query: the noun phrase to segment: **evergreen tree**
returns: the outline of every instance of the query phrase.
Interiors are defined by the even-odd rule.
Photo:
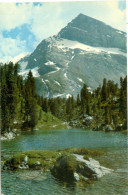
[[[52,111],[53,115],[57,116],[58,114],[58,99],[56,98],[55,100],[54,98]]]
[[[126,118],[127,112],[127,77],[125,77],[124,80],[121,78],[120,79],[120,86],[121,84],[120,92],[119,105],[119,109],[120,117],[122,118]]]
[[[81,112],[84,113],[85,113],[86,107],[86,102],[88,98],[88,91],[87,86],[85,83],[83,87],[81,90]]]
[[[95,117],[97,110],[96,102],[94,102],[92,108],[93,114]]]
[[[50,110],[48,102],[48,99],[46,98],[44,98],[42,106],[43,111],[45,112],[49,112]]]
[[[98,110],[99,112],[101,108],[101,96],[98,96],[97,106]]]
[[[107,107],[106,105],[104,114],[105,118],[105,124],[110,124],[109,112],[108,105]]]
[[[29,123],[32,128],[36,125],[39,119],[39,111],[38,106],[36,100],[37,99],[31,99],[31,103],[29,104],[31,104],[30,109],[30,119]]]
[[[80,98],[78,93],[77,98],[77,106],[81,105],[80,104]]]
[[[106,78],[104,78],[103,83],[103,84],[101,92],[102,101],[106,101],[108,96],[107,87],[107,83]]]
[[[86,114],[89,115],[90,115],[90,108],[89,101],[87,101],[86,108]]]

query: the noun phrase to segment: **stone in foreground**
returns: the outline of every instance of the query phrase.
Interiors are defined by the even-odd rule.
[[[89,183],[96,179],[100,178],[107,174],[112,172],[113,170],[101,166],[99,162],[91,158],[90,158],[87,160],[84,159],[82,155],[74,154],[70,155],[63,155],[59,158],[56,161],[51,171],[54,177],[58,179],[63,181],[72,183],[80,181],[80,182],[83,181]]]

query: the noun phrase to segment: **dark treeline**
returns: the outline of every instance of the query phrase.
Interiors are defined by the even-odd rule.
[[[125,129],[127,128],[127,78],[126,76],[123,80],[122,76],[120,79],[120,89],[116,83],[115,85],[114,81],[104,79],[103,82],[102,86],[96,87],[98,88],[91,92],[85,83],[82,89],[81,88],[80,94],[77,95],[77,99],[75,100],[73,96],[72,96],[67,99],[63,99],[59,97],[58,97],[54,99],[41,98],[42,104],[42,109],[46,112],[50,112],[57,117],[61,119],[69,122],[75,119],[78,119],[80,115],[87,115],[92,116],[94,117],[97,124],[112,125],[113,125],[114,129],[116,129],[120,124],[124,130]]]
[[[34,127],[37,122],[39,117],[39,113],[41,109],[41,108],[38,104],[38,96],[36,93],[36,89],[35,78],[34,80],[31,70],[28,74],[27,78],[23,81],[23,80],[22,76],[18,75],[18,68],[19,68],[18,64],[12,65],[14,64],[10,62],[8,65],[6,64],[0,67],[1,83],[1,129],[2,133],[11,131],[13,128],[18,127],[16,126],[21,127],[26,125],[30,127]]]
[[[104,79],[102,86],[97,87],[94,91],[90,91],[86,84],[84,84],[81,90],[76,99],[72,96],[67,99],[58,97],[56,98],[44,98],[36,94],[36,87],[35,80],[30,70],[27,77],[24,81],[22,76],[18,75],[18,64],[14,64],[10,62],[8,65],[6,64],[0,67],[1,77],[1,120],[2,124],[1,126],[2,132],[10,131],[17,126],[21,128],[28,127],[32,128],[37,124],[38,120],[41,120],[42,110],[45,112],[51,112],[55,116],[61,120],[70,122],[75,119],[79,118],[80,115],[86,115],[93,116],[97,124],[101,123],[105,125],[113,125],[115,130],[120,124],[123,126],[123,129],[126,129],[127,97],[127,77],[123,78],[120,78],[120,87],[112,81]]]

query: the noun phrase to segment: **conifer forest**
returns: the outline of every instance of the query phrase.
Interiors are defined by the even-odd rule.
[[[103,127],[107,125],[115,130],[115,131],[126,130],[127,126],[126,118],[127,110],[127,77],[123,78],[119,78],[120,80],[120,86],[112,80],[106,80],[106,78],[103,79],[103,83],[94,90],[90,91],[85,83],[83,87],[77,97],[61,98],[60,97],[54,98],[48,98],[40,96],[36,93],[36,82],[30,70],[25,80],[24,78],[18,74],[19,67],[18,63],[14,64],[11,61],[9,64],[5,64],[0,67],[1,81],[1,133],[10,132],[13,128],[26,129],[33,129],[42,118],[43,113],[50,113],[57,118],[65,122],[68,122],[70,126],[76,127],[93,128],[94,130],[98,130],[98,127]],[[93,122],[82,120],[86,116],[93,118]]]

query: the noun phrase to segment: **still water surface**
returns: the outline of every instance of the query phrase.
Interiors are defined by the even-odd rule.
[[[13,140],[6,141],[2,141],[2,155],[10,155],[19,151],[34,150],[55,150],[70,147],[84,147],[92,149],[98,149],[106,151],[106,154],[98,159],[103,166],[114,169],[114,172],[105,176],[99,180],[95,181],[94,184],[87,187],[79,187],[73,186],[67,187],[63,184],[58,182],[50,173],[42,174],[41,171],[27,171],[25,170],[13,172],[11,171],[2,171],[2,192],[6,195],[128,195],[128,175],[127,152],[127,136],[119,132],[115,133],[107,133],[101,132],[87,131],[80,129],[71,129],[69,130],[62,130],[40,131],[36,131],[25,133]]]

